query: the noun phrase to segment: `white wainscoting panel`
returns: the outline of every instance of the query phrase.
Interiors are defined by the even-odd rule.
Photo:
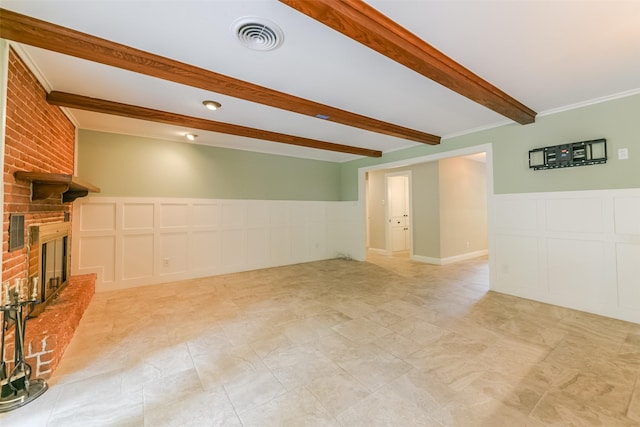
[[[260,201],[249,201],[247,205],[247,224],[249,228],[264,228],[269,226],[269,206],[266,202]]]
[[[149,203],[139,204],[131,203],[133,204],[127,204],[123,206],[123,221],[122,230],[153,230],[154,226],[154,205]]]
[[[147,285],[171,281],[333,258],[341,254],[357,256],[364,231],[357,202],[277,201],[249,200],[125,198],[87,197],[74,201],[73,239],[71,259],[72,274],[98,273],[97,291]]]
[[[554,198],[545,200],[546,212],[546,219],[547,231],[564,232],[591,233],[599,233],[604,231],[605,225],[603,214],[603,205],[604,201],[600,198],[587,198],[571,197],[573,198],[558,199]]]
[[[640,189],[494,195],[490,258],[492,273],[492,290],[633,322],[640,323],[640,225]]]
[[[503,230],[516,230],[520,232],[529,231],[536,232],[538,229],[538,201],[535,199],[518,199],[514,200],[501,198],[495,201],[495,220],[496,228]]]
[[[268,229],[265,227],[256,227],[247,229],[247,256],[251,263],[250,268],[255,269],[267,267],[269,266],[269,252]]]
[[[217,230],[194,230],[190,235],[188,255],[190,263],[189,269],[197,274],[199,272],[215,271],[221,267],[220,232]]]
[[[231,270],[240,270],[247,262],[248,241],[247,236],[247,230],[244,228],[239,228],[235,229],[225,229],[221,231],[222,257],[222,264]]]
[[[160,260],[161,264],[160,271],[161,275],[185,273],[188,271],[189,263],[188,255],[189,251],[189,243],[188,238],[189,236],[187,232],[169,232],[160,234]]]
[[[79,255],[72,256],[72,261],[77,265],[80,271],[98,273],[99,279],[104,283],[114,283],[116,277],[115,266],[116,262],[115,257],[116,250],[115,235],[92,236],[88,235],[81,239],[76,239],[72,246],[72,251]]]
[[[506,235],[500,235],[496,237],[495,256],[500,262],[497,266],[496,275],[498,279],[497,283],[509,289],[513,287],[522,288],[522,292],[533,295],[537,292],[541,291],[540,287],[543,286],[540,280],[539,244],[537,237]],[[496,290],[500,290],[499,286]]]
[[[270,263],[272,265],[286,265],[286,260],[291,259],[292,255],[291,241],[290,234],[291,230],[286,227],[272,227],[270,229],[268,247]]]
[[[616,245],[617,261],[618,291],[618,300],[621,307],[630,309],[640,311],[640,244],[624,243],[619,243]]]
[[[366,259],[366,251],[364,243],[366,240],[366,235],[364,221],[364,209],[356,202],[331,202],[326,205],[327,211],[327,229],[329,233],[329,253],[336,254],[340,256],[346,256],[356,260],[362,261]]]
[[[584,241],[572,239],[557,239],[551,238],[547,240],[548,250],[547,254],[548,270],[548,280],[551,297],[565,305],[571,304],[577,308],[597,307],[601,301],[602,294],[606,290],[600,288],[606,283],[605,279],[606,263],[604,243],[599,241]]]
[[[116,226],[116,207],[114,203],[101,203],[97,202],[92,204],[83,204],[79,206],[80,216],[80,220],[75,222],[80,225],[80,231],[91,231],[98,232],[111,231],[115,232]]]
[[[615,231],[619,234],[626,234],[640,236],[640,197],[614,197],[615,219]]]
[[[219,204],[215,203],[195,203],[192,205],[193,213],[193,219],[192,223],[193,227],[203,228],[209,227],[213,227],[215,228],[219,226],[220,217],[219,210],[220,209]]]
[[[236,202],[230,201],[226,201],[221,204],[222,210],[222,227],[228,229],[241,228],[245,228],[247,224],[247,202],[243,201]]]
[[[160,205],[160,226],[162,229],[175,228],[182,228],[187,227],[190,222],[190,207],[187,203],[173,204],[168,203]]]
[[[122,248],[120,260],[122,267],[122,281],[140,279],[151,279],[154,272],[154,234],[129,234],[122,237]]]

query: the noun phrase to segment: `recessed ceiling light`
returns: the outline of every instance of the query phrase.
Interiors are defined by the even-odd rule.
[[[189,141],[194,141],[198,136],[198,135],[191,133],[186,133],[185,136]]]
[[[221,104],[218,102],[210,100],[207,100],[203,101],[203,104],[207,109],[212,110],[216,110],[221,108]]]
[[[250,49],[261,51],[269,51],[277,48],[284,42],[284,32],[274,23],[266,19],[257,17],[241,17],[234,21],[232,25],[232,31],[241,44]]]

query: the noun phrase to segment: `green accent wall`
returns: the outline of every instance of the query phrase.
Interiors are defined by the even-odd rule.
[[[386,154],[379,158],[365,158],[341,164],[341,200],[358,200],[358,168],[414,158],[487,143],[493,143],[494,190],[496,194],[634,188],[640,188],[640,94],[629,96],[543,116],[537,118],[534,124],[526,125],[510,124],[461,136],[444,139],[439,146],[419,146]],[[550,170],[534,171],[528,168],[528,151],[535,148],[595,139],[607,138],[608,160],[607,164]],[[617,160],[618,148],[629,148],[629,160]]]
[[[439,198],[440,258],[445,259],[488,249],[487,189],[486,164],[481,162],[462,158],[450,158],[439,161]],[[419,238],[425,239],[426,235]]]
[[[412,192],[411,196],[412,208],[412,223],[413,227],[412,234],[414,255],[436,258],[441,258],[441,233],[440,224],[441,220],[440,203],[440,161],[417,164],[407,169],[411,170]]]
[[[78,152],[78,176],[102,188],[101,196],[140,197],[174,197],[285,200],[351,201],[358,199],[358,168],[410,159],[488,143],[493,143],[493,178],[495,194],[606,189],[640,188],[640,93],[625,97],[538,117],[536,123],[528,125],[509,124],[456,137],[445,138],[439,146],[422,145],[385,154],[380,158],[365,158],[343,163],[326,162],[147,138],[84,130],[79,131]],[[609,160],[607,164],[540,171],[534,171],[528,168],[528,151],[535,148],[606,137]],[[628,148],[630,159],[617,160],[618,148]]]
[[[78,136],[78,176],[101,188],[101,192],[95,196],[130,197],[158,197],[281,200],[300,200],[333,201],[340,200],[340,165],[336,163],[251,152],[156,139],[85,130],[80,130]]]

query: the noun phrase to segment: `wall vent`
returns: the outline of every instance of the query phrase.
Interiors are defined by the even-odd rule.
[[[10,252],[15,250],[22,249],[24,246],[25,229],[24,216],[23,214],[10,214],[9,223],[9,246],[8,251]]]

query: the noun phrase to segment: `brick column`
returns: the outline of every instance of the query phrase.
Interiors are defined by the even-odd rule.
[[[63,221],[65,213],[72,211],[72,205],[63,203],[54,197],[40,201],[31,201],[31,182],[15,180],[14,173],[19,170],[37,172],[74,174],[75,136],[75,127],[60,107],[49,105],[46,101],[46,91],[17,54],[10,48],[8,68],[6,122],[4,146],[5,150],[4,175],[4,208],[2,250],[2,280],[14,282],[14,278],[27,278],[29,263],[35,262],[28,259],[27,247],[8,252],[9,214],[24,214],[25,230],[30,226]],[[70,283],[56,300],[39,316],[27,322],[25,349],[27,360],[34,370],[33,377],[48,377],[56,367],[95,290],[95,275],[70,277]],[[13,351],[13,336],[7,336],[5,358],[12,359]]]

